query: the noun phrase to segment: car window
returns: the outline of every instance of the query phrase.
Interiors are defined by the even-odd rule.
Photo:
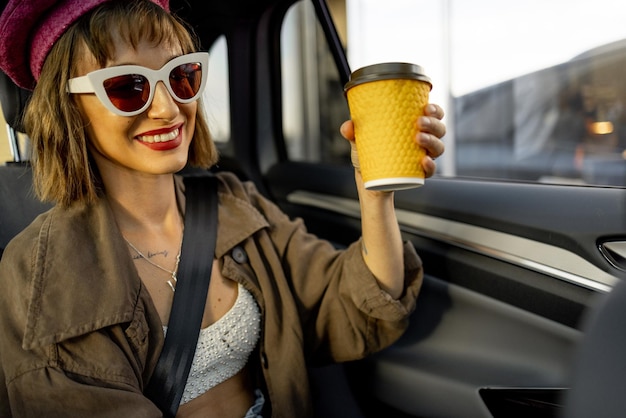
[[[281,35],[283,130],[289,159],[301,161],[336,163],[348,163],[350,148],[346,140],[342,138],[339,132],[339,125],[349,118],[349,114],[338,72],[326,43],[323,32],[316,18],[312,2],[302,1],[293,5],[286,14]],[[345,3],[330,1],[328,5],[345,8]],[[342,21],[338,20],[337,25],[341,25]]]
[[[455,116],[456,174],[461,175],[525,180],[542,182],[624,186],[626,182],[626,164],[623,153],[626,146],[625,115],[623,109],[626,93],[622,69],[626,61],[626,29],[623,24],[626,11],[619,3],[600,1],[577,1],[573,8],[571,3],[534,1],[509,7],[497,5],[484,16],[479,16],[466,5],[456,1],[449,12],[451,75]],[[477,68],[482,62],[480,80],[473,81],[462,75],[462,68]],[[480,42],[481,46],[470,55],[467,48]],[[466,24],[471,16],[476,25]]]
[[[207,85],[203,95],[203,100],[208,122],[211,132],[213,138],[219,147],[224,147],[226,143],[230,140],[230,131],[229,83],[228,71],[227,44],[225,37],[221,36],[216,41],[209,50],[209,75],[207,81]]]
[[[0,112],[0,125],[3,127],[0,131],[0,165],[1,165],[8,161],[12,161],[13,159],[10,148],[8,138],[8,128],[5,128],[7,125],[4,119],[2,112]]]
[[[430,100],[445,107],[448,132],[445,138],[447,151],[438,162],[438,175],[561,184],[626,186],[626,78],[621,74],[626,62],[626,6],[609,0],[545,1],[538,0],[516,3],[481,0],[470,2],[444,0],[429,3],[429,8],[412,0],[336,0],[329,3],[346,48],[352,70],[374,63],[390,61],[412,62],[422,65],[434,81]],[[346,149],[336,130],[346,117],[345,103],[330,54],[325,51],[325,39],[315,21],[313,8],[306,2],[292,7],[283,28],[284,126],[290,159],[332,162],[344,161]]]

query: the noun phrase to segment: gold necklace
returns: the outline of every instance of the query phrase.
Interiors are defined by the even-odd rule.
[[[176,257],[176,262],[174,270],[169,270],[162,266],[156,263],[151,260],[135,247],[131,242],[124,238],[127,243],[139,256],[150,264],[170,274],[172,278],[166,282],[174,293],[175,291],[175,286],[177,282],[177,273],[181,255],[182,239],[181,240],[181,244],[179,247],[179,251]]]

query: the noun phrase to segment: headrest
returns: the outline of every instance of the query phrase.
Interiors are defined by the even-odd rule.
[[[4,73],[0,71],[0,106],[2,110],[5,121],[15,130],[20,132],[24,132],[21,119],[22,113],[30,96],[31,92],[19,87]]]

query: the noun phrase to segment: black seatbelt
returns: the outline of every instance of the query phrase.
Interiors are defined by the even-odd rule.
[[[168,418],[173,418],[178,410],[195,352],[207,296],[215,250],[217,227],[217,180],[213,175],[184,176],[186,203],[184,226],[185,225],[177,283],[168,325],[168,329],[163,348],[152,376],[144,392]]]

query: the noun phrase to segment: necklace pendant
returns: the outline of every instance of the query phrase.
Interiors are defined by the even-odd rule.
[[[128,245],[137,253],[139,257],[155,267],[170,274],[171,274],[171,279],[166,282],[174,293],[175,291],[175,286],[177,282],[177,272],[181,256],[180,249],[176,257],[176,262],[174,270],[171,271],[158,264],[154,262],[148,257],[141,252],[129,241],[125,239]],[[182,238],[181,240],[181,248],[182,246]]]
[[[173,274],[172,277],[172,279],[168,280],[167,283],[173,292],[175,292],[175,285],[177,282],[177,278],[175,274]]]

